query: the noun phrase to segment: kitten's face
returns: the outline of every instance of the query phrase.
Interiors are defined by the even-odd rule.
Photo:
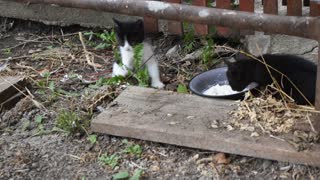
[[[237,59],[236,62],[230,62],[226,61],[226,63],[228,67],[228,69],[226,73],[229,83],[229,84],[233,90],[237,91],[241,91],[245,88],[252,82],[253,82],[254,77],[254,64],[249,62],[251,61],[248,59],[240,59],[242,60]]]
[[[138,44],[143,42],[144,38],[144,25],[142,20],[138,20],[133,22],[122,22],[115,19],[113,19],[113,20],[115,24],[115,30],[117,37],[118,42],[120,46],[124,46],[125,44],[125,40],[127,40],[130,46],[134,46]]]

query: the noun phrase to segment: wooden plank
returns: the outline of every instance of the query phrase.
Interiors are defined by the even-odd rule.
[[[183,27],[181,22],[175,21],[168,21],[168,32],[172,34],[181,35],[183,34]],[[163,0],[166,2],[174,3],[178,3],[181,4],[181,0]]]
[[[143,19],[144,19],[144,29],[146,33],[154,33],[158,32],[158,19],[145,16]]]
[[[311,0],[310,5],[310,16],[317,17],[315,16],[320,16],[320,0]]]
[[[278,0],[264,0],[263,8],[263,12],[266,14],[271,14],[278,15]]]
[[[129,87],[122,92],[106,110],[95,118],[91,125],[93,132],[106,133],[111,135],[127,137],[182,146],[229,153],[289,162],[298,163],[316,166],[320,166],[320,145],[312,145],[308,151],[299,152],[295,151],[293,147],[286,142],[268,136],[250,137],[250,133],[246,132],[233,131],[229,131],[224,128],[211,129],[210,123],[217,120],[221,123],[230,120],[228,112],[235,108],[232,101],[221,100],[204,98],[197,96],[185,94],[181,94],[160,90],[136,87]]]
[[[231,0],[216,0],[216,8],[227,9],[231,9]],[[230,36],[232,32],[231,33],[231,29],[224,27],[217,27],[217,34],[221,36],[226,37]]]
[[[316,110],[320,111],[320,73],[319,74],[318,72],[320,72],[320,64],[319,66],[320,62],[320,48],[318,48],[318,58],[317,73],[316,87],[316,93],[315,102],[315,106]],[[320,114],[318,113],[316,115],[315,113],[313,124],[315,129],[319,134],[320,132]],[[318,47],[320,47],[320,41],[318,41]]]
[[[0,80],[0,111],[4,109],[9,109],[14,106],[14,105],[20,98],[19,96],[21,95],[18,90],[14,87],[11,85],[13,85],[22,90],[22,89],[26,84],[23,77],[17,76],[9,76],[5,77],[1,77]]]
[[[200,24],[194,24],[195,33],[198,35],[207,35],[209,31],[208,25]],[[206,7],[207,5],[207,0],[192,0],[192,5],[198,6],[202,6]]]
[[[302,16],[302,0],[287,0],[287,15],[290,16]]]

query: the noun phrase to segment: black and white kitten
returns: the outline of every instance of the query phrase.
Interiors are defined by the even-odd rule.
[[[115,62],[113,65],[113,76],[119,76],[117,75],[125,76],[128,74],[128,70],[132,70],[134,68],[133,66],[134,56],[133,47],[139,43],[143,43],[143,61],[147,66],[149,75],[151,78],[151,86],[157,88],[163,88],[164,84],[161,82],[160,77],[158,65],[157,61],[153,55],[153,49],[151,45],[145,37],[144,28],[144,24],[142,20],[132,21],[126,21],[126,22],[113,19],[115,26],[115,30],[120,51],[122,63],[124,65],[120,65]]]
[[[315,92],[316,82],[317,68],[316,64],[297,56],[290,55],[268,54],[264,54],[263,57],[267,64],[276,69],[287,76],[298,88],[306,97],[313,105],[315,101]],[[241,54],[235,57],[235,62],[225,61],[228,67],[227,76],[229,83],[233,90],[240,91],[244,89],[248,85],[252,82],[255,82],[264,87],[271,84],[273,82],[268,71],[267,70],[265,65],[260,62],[256,60]],[[283,91],[294,99],[297,104],[309,104],[298,91],[294,87],[287,79],[277,72],[269,68],[272,75],[282,88]],[[263,60],[259,56],[258,59]]]

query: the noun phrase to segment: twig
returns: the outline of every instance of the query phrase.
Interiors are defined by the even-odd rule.
[[[314,127],[311,121],[308,113],[307,114],[307,119],[310,126],[313,132],[317,132]]]
[[[94,63],[93,56],[89,56],[92,55],[87,49],[84,42],[82,32],[79,32],[79,38],[83,47],[84,55],[85,53],[86,60],[88,64],[89,65],[93,67],[96,72],[97,72],[97,68],[96,70],[97,67],[102,67],[101,65]]]

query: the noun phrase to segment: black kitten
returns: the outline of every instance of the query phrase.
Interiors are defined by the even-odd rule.
[[[291,55],[267,54],[262,56],[267,64],[276,69],[287,76],[298,88],[313,105],[315,101],[315,91],[317,70],[317,66],[313,63],[300,57]],[[269,73],[267,70],[265,65],[258,61],[249,57],[245,56],[241,54],[235,57],[236,61],[232,62],[226,61],[228,68],[227,72],[227,76],[229,83],[233,90],[239,91],[243,90],[246,86],[252,82],[255,82],[264,87],[273,83]],[[294,87],[287,79],[277,72],[269,68],[272,75],[279,84],[284,92],[289,95],[295,100],[297,104],[309,104],[298,91]],[[259,58],[261,61],[262,59],[260,56]]]

